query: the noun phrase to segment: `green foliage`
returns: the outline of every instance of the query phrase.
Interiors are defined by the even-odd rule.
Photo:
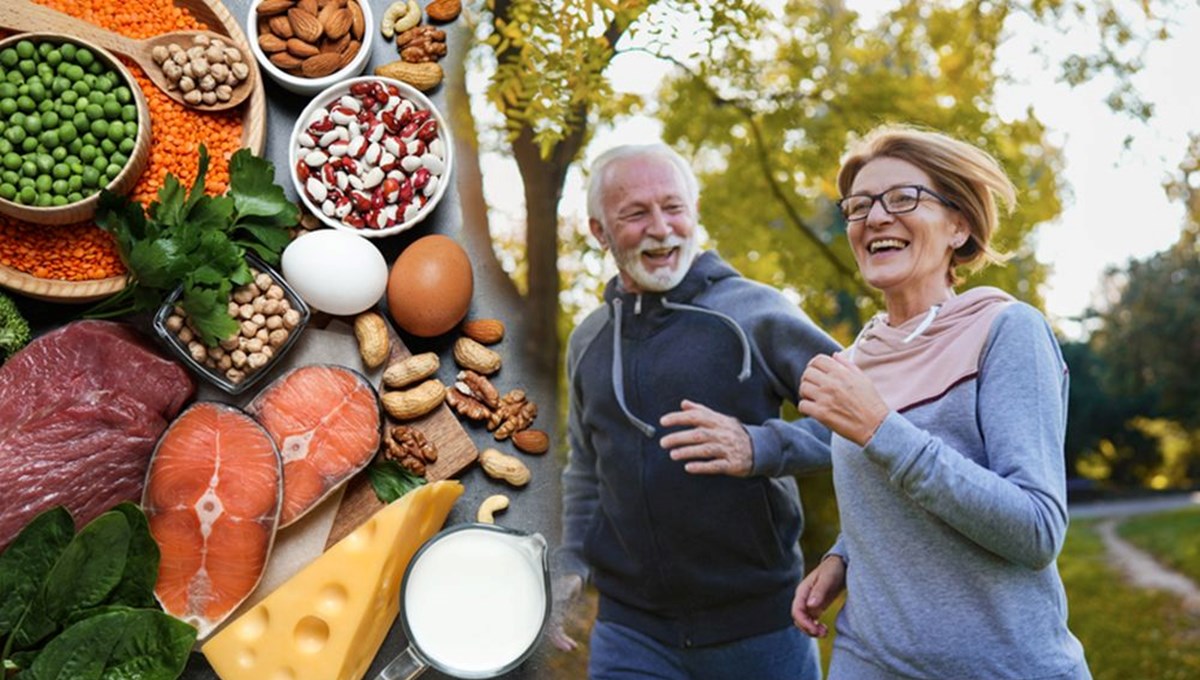
[[[155,201],[146,208],[124,196],[102,191],[95,223],[113,235],[132,278],[129,286],[88,313],[92,316],[113,316],[156,309],[177,286],[183,286],[180,302],[194,324],[201,341],[211,347],[238,331],[236,320],[228,314],[227,305],[232,288],[253,280],[245,257],[249,250],[271,265],[277,264],[281,252],[290,240],[289,228],[299,219],[298,208],[273,181],[274,166],[243,148],[230,157],[230,185],[226,196],[209,196],[204,193],[204,180],[208,166],[208,154],[203,144],[200,149],[198,175],[189,192],[185,190],[174,176],[169,174]]]
[[[415,490],[425,483],[425,479],[411,473],[393,461],[384,458],[379,456],[367,467],[367,473],[377,497],[384,503],[391,503],[411,491]]]
[[[196,629],[157,610],[153,595],[160,555],[142,511],[133,503],[123,503],[94,519],[76,534],[71,513],[59,506],[46,511],[31,520],[0,557],[0,590],[6,594],[0,605],[0,641],[4,641],[2,657],[6,669],[26,669],[19,677],[32,679],[121,677],[174,678],[181,672],[196,636]]]
[[[1187,539],[1200,535],[1200,508],[1191,507],[1174,511],[1135,517],[1125,521],[1118,528],[1118,532],[1123,538],[1154,555],[1157,560],[1174,570],[1178,571],[1196,582],[1200,582],[1200,541]]]
[[[1181,608],[1176,597],[1167,593],[1140,589],[1126,583],[1108,562],[1103,545],[1091,522],[1073,522],[1058,563],[1067,593],[1070,629],[1081,641],[1095,680],[1127,680],[1131,678],[1154,678],[1158,680],[1182,680],[1200,677],[1200,639],[1196,638],[1193,617]],[[1185,542],[1189,534],[1176,534],[1176,541]]]
[[[702,167],[701,219],[724,255],[748,276],[799,292],[807,311],[825,325],[848,326],[849,335],[877,306],[877,299],[859,278],[845,238],[845,226],[835,205],[837,160],[850,140],[883,122],[903,122],[941,130],[981,146],[996,155],[1020,190],[1021,202],[997,232],[994,245],[1015,255],[1006,267],[986,270],[971,283],[996,285],[1037,306],[1046,268],[1033,257],[1031,238],[1035,226],[1059,214],[1061,153],[1046,141],[1043,125],[1030,113],[1016,121],[1000,121],[992,101],[996,81],[994,55],[1012,3],[952,5],[948,3],[904,2],[881,21],[890,31],[866,30],[855,13],[828,3],[792,1],[777,20],[764,27],[754,44],[722,51],[718,59],[702,63],[669,82],[659,98],[665,138]]]
[[[0,364],[4,363],[9,358],[28,343],[31,338],[31,329],[27,321],[20,312],[12,298],[0,291]]]

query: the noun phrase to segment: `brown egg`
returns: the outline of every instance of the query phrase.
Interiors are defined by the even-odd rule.
[[[391,268],[386,292],[389,311],[396,324],[405,331],[418,337],[434,337],[452,330],[466,316],[473,293],[473,273],[470,261],[465,251],[451,238],[441,235],[430,235],[416,240],[401,253]]]

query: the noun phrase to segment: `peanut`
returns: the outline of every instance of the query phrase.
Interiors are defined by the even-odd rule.
[[[497,450],[489,448],[480,453],[479,460],[482,469],[491,477],[505,481],[514,486],[520,487],[526,485],[530,480],[531,474],[528,468],[517,458],[504,454]]]
[[[417,418],[430,412],[444,401],[446,391],[444,385],[436,379],[430,379],[413,388],[399,391],[386,392],[381,398],[384,408],[390,416],[399,420],[409,420]]]
[[[431,376],[436,373],[440,365],[439,359],[436,353],[428,352],[409,357],[399,362],[394,363],[388,366],[383,375],[383,384],[390,388],[402,388]]]
[[[460,366],[485,375],[491,375],[500,369],[501,365],[500,355],[468,337],[462,337],[456,341],[453,351],[454,357]]]
[[[381,366],[389,357],[389,340],[386,321],[376,312],[370,311],[359,314],[354,320],[354,332],[358,342],[359,349],[364,365],[371,370]]]

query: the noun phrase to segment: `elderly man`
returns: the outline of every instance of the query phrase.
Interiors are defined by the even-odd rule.
[[[811,358],[840,348],[774,289],[745,279],[714,252],[696,252],[697,182],[687,162],[665,145],[617,147],[601,155],[593,165],[587,199],[591,232],[613,255],[620,273],[606,286],[605,303],[572,332],[568,353],[570,459],[563,477],[563,544],[558,555],[556,599],[571,602],[589,577],[600,593],[598,619],[592,633],[589,671],[591,678],[752,678],[756,680],[820,678],[817,650],[791,623],[789,603],[804,564],[798,545],[803,523],[797,488],[788,473],[829,467],[828,431],[814,421],[791,423],[779,419],[782,402],[795,400],[801,375]],[[550,638],[562,649],[576,644],[556,624]]]

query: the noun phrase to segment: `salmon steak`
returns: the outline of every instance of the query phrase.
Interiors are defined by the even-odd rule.
[[[383,419],[377,393],[368,380],[359,373],[341,366],[316,364],[296,368],[273,381],[246,408],[273,438],[283,460],[283,499],[280,526],[285,527],[299,519],[344,482],[368,465],[381,444]]]
[[[278,522],[282,492],[281,458],[270,435],[248,415],[233,407],[213,402],[196,402],[171,423],[158,442],[147,473],[142,503],[161,556],[155,595],[166,612],[197,627],[200,639],[206,637],[253,592],[265,571]]]

